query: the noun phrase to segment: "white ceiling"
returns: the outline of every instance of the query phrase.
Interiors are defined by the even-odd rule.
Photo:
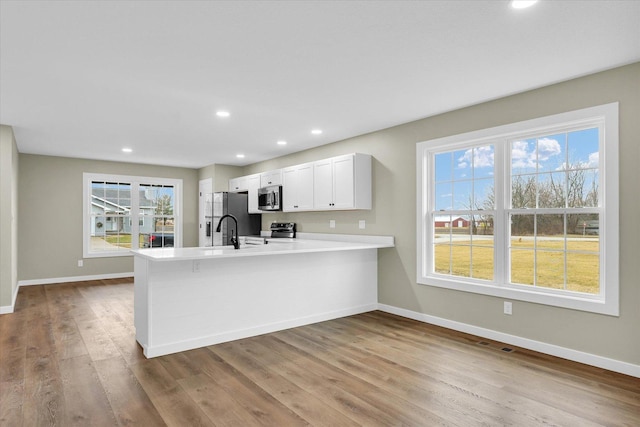
[[[0,123],[13,126],[20,152],[199,168],[214,163],[244,165],[343,139],[640,60],[640,1],[541,1],[529,10],[513,10],[506,1],[261,1],[257,2],[189,1],[0,1]],[[232,112],[226,120],[214,116],[219,108]],[[310,135],[312,127],[324,130],[321,136]],[[289,142],[284,148],[275,144],[280,138]],[[135,150],[128,155],[120,150],[126,146]],[[237,152],[247,155],[237,160]]]

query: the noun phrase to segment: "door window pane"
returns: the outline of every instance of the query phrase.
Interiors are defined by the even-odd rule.
[[[93,252],[108,252],[124,250],[128,251],[131,247],[131,229],[130,225],[131,213],[131,183],[126,183],[99,181],[91,181],[91,202],[89,249]]]

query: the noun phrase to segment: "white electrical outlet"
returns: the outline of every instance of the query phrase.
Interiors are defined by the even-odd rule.
[[[329,227],[331,228],[335,228],[336,226],[336,221],[334,220],[330,220],[329,223]]]
[[[79,267],[83,267],[83,260],[78,260],[77,262],[77,266]]]
[[[365,229],[366,227],[366,221],[364,220],[359,220],[359,229]]]
[[[511,315],[512,315],[512,302],[509,302],[505,301],[504,304],[504,314]]]
[[[193,263],[193,272],[196,273],[200,272],[200,260],[194,260]]]

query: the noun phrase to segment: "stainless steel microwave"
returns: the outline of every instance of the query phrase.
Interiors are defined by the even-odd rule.
[[[282,210],[282,186],[276,185],[264,187],[258,189],[258,209],[265,211],[278,211]]]

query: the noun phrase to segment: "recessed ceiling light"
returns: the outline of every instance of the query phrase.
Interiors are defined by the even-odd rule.
[[[130,148],[124,147],[126,148],[122,148],[122,152],[127,153],[131,153],[133,150]]]
[[[535,4],[538,0],[512,0],[511,3],[511,7],[515,9],[524,9],[530,7]]]
[[[227,111],[217,111],[216,114],[219,117],[229,117],[230,115],[231,114]]]
[[[277,144],[283,146],[287,144],[287,142],[283,140],[279,140],[278,142],[277,140]]]
[[[237,154],[236,157],[239,158],[245,158],[245,155],[243,154]]]
[[[310,132],[315,135],[319,135],[322,134],[322,130],[318,129],[314,129]]]

